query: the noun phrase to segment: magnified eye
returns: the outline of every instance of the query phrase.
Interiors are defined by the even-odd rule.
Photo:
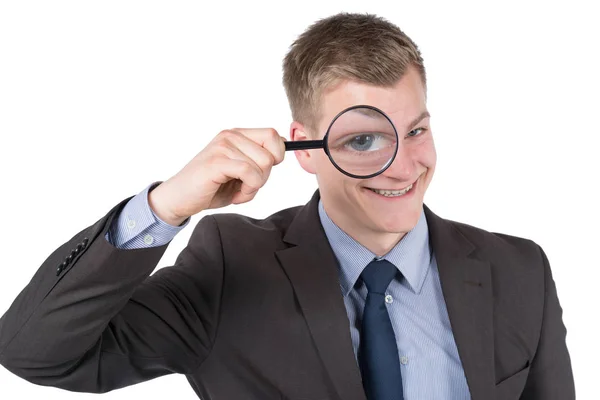
[[[372,146],[376,138],[374,134],[360,134],[362,135],[357,135],[351,138],[345,145],[350,147],[356,151],[367,151],[372,150]]]
[[[395,138],[389,136],[389,135],[373,132],[375,133],[366,133],[347,135],[340,143],[341,147],[338,149],[359,153],[363,153],[379,151],[391,147],[395,146],[396,142]]]

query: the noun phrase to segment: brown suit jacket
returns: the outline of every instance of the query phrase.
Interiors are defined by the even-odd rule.
[[[307,205],[283,210],[261,221],[236,214],[219,214],[202,218],[174,265],[153,272],[167,246],[129,250],[115,249],[103,236],[129,198],[123,200],[97,222],[79,232],[50,255],[0,320],[0,363],[15,374],[31,382],[75,391],[104,392],[172,373],[185,374],[194,390],[203,399],[366,400],[351,343],[348,321],[340,289],[336,261],[320,223],[317,210],[318,190]],[[534,241],[486,231],[439,217],[424,205],[450,321],[473,400],[506,399],[570,400],[575,398],[573,378],[560,305],[546,254]]]

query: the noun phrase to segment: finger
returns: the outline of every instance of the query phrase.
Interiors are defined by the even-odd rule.
[[[230,146],[226,149],[229,156],[234,157],[238,155],[234,150],[234,149],[242,153],[249,158],[267,175],[268,175],[275,162],[274,157],[271,152],[243,134],[235,131],[232,131],[225,136],[225,140]]]
[[[235,128],[231,130],[239,132],[270,152],[272,154],[274,161],[273,165],[277,165],[283,161],[285,154],[285,138],[279,135],[275,129],[271,128]]]
[[[255,192],[263,186],[265,181],[262,172],[256,165],[251,162],[242,160],[227,158],[223,157],[214,161],[213,164],[214,168],[222,174],[214,178],[214,182],[222,185],[234,179],[238,179],[242,182],[241,189],[245,193],[250,193]]]
[[[259,161],[258,162],[240,149],[235,143],[220,149],[222,156],[235,160],[246,162],[252,165],[260,174],[263,186],[269,178],[272,167],[272,158],[268,151],[246,138],[242,137],[243,140],[249,142],[251,146],[259,147],[257,150],[265,154],[265,164],[261,165],[258,165]]]
[[[232,204],[239,204],[248,202],[254,198],[258,192],[258,190],[251,191],[247,192],[242,188],[232,196],[231,201]]]

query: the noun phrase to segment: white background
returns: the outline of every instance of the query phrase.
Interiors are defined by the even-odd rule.
[[[3,1],[0,5],[0,194],[2,262],[0,266],[0,316],[48,255],[75,233],[96,221],[118,202],[156,180],[166,180],[188,162],[220,130],[235,127],[273,127],[287,137],[291,118],[281,81],[281,61],[293,40],[315,20],[343,10],[376,13],[399,25],[421,48],[428,74],[428,103],[438,155],[437,171],[424,201],[440,216],[491,230],[532,239],[543,247],[551,263],[568,331],[567,337],[579,399],[598,399],[599,346],[598,309],[599,277],[598,159],[600,71],[596,2],[475,2],[387,1],[252,2],[132,1],[20,1]],[[313,176],[304,172],[290,152],[252,203],[217,210],[263,217],[283,208],[307,202],[317,185]],[[184,376],[169,376],[102,395],[104,399],[196,399]],[[0,398],[89,399],[97,397],[32,385],[0,368]],[[202,213],[170,245],[157,268],[171,264],[183,248]]]

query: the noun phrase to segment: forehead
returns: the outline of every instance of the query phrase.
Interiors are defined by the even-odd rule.
[[[349,107],[360,104],[377,107],[387,114],[398,127],[408,124],[410,120],[422,113],[426,108],[426,93],[419,74],[414,68],[410,68],[407,72],[393,87],[380,87],[360,82],[346,80],[340,82],[323,93],[321,97],[320,106],[321,113],[320,126],[328,125],[331,120],[341,111]]]

